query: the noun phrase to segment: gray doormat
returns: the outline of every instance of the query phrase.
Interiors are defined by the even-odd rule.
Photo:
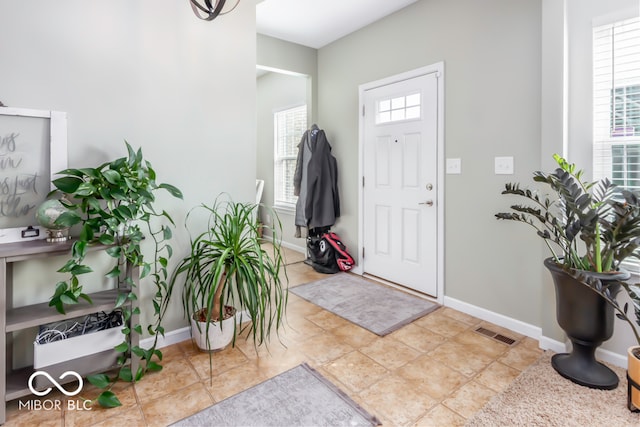
[[[376,284],[357,275],[348,273],[338,273],[328,278],[302,285],[289,289],[294,294],[380,336],[384,336],[440,307],[439,305],[423,299],[383,285]]]
[[[377,426],[381,424],[376,417],[368,413],[334,385],[305,363],[209,407],[172,425],[177,426],[312,426]]]

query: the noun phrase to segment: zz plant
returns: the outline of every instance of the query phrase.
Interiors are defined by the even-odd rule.
[[[113,267],[106,273],[106,277],[125,281],[114,306],[121,309],[127,322],[140,312],[137,306],[133,311],[127,303],[136,299],[135,282],[126,275],[125,266],[139,267],[140,279],[148,278],[155,288],[152,301],[154,309],[154,320],[144,329],[155,339],[150,349],[130,345],[129,334],[134,333],[143,334],[142,324],[134,324],[124,330],[125,339],[115,350],[123,354],[118,358],[120,367],[117,377],[111,379],[105,374],[90,376],[88,380],[98,387],[106,389],[97,399],[99,404],[106,407],[119,406],[120,402],[110,388],[119,379],[130,382],[140,380],[147,371],[156,371],[162,368],[156,360],[161,361],[163,353],[157,348],[158,336],[164,334],[162,323],[170,295],[167,282],[167,266],[173,250],[169,243],[172,236],[171,226],[176,226],[167,211],[158,211],[154,208],[156,191],[161,189],[182,200],[182,191],[169,184],[156,182],[156,173],[151,164],[143,158],[142,149],[134,150],[125,140],[128,156],[104,163],[94,168],[67,169],[58,173],[61,177],[53,180],[53,184],[62,195],[61,203],[69,209],[57,218],[55,224],[80,227],[79,235],[72,245],[71,258],[57,271],[69,274],[69,278],[58,283],[49,304],[64,314],[66,306],[79,303],[81,299],[91,303],[90,297],[84,293],[80,277],[94,270],[84,261],[90,246],[96,242],[108,246],[106,253],[114,259]],[[130,352],[139,357],[141,362],[137,372],[132,372],[130,366],[125,365],[126,355]],[[153,255],[145,258],[141,245],[145,237],[153,247]]]
[[[521,188],[517,183],[507,183],[502,194],[519,196],[530,204],[516,204],[511,206],[511,211],[494,215],[499,219],[517,221],[531,226],[544,241],[556,262],[566,270],[579,270],[595,272],[606,272],[618,270],[621,262],[628,258],[640,258],[637,251],[640,246],[640,199],[632,192],[618,187],[607,178],[594,182],[588,182],[582,179],[583,172],[557,154],[553,156],[559,166],[552,173],[534,172],[533,180],[549,187],[553,196],[541,195],[536,191]]]

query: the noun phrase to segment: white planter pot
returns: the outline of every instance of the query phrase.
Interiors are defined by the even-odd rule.
[[[208,331],[206,322],[198,322],[191,318],[191,330],[192,336],[198,348],[204,351],[214,351],[224,349],[233,339],[234,331],[235,315],[220,322],[211,322]]]

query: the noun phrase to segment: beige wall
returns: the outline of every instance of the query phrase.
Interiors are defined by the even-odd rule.
[[[542,27],[541,48],[542,52],[541,83],[541,142],[540,147],[541,159],[540,170],[554,170],[555,164],[552,155],[556,153],[564,153],[566,142],[566,71],[565,62],[566,58],[565,39],[565,12],[564,1],[550,0],[542,0]],[[562,342],[565,338],[564,333],[557,323],[554,309],[555,305],[555,289],[550,275],[542,265],[540,265],[541,275],[541,326],[543,335],[551,339]],[[548,258],[548,248],[544,245],[540,245],[541,258]]]
[[[265,180],[262,202],[265,206],[273,207],[274,201],[274,164],[273,160],[274,152],[274,112],[304,104],[307,102],[307,84],[310,77],[288,75],[271,72],[257,79],[257,178]],[[282,226],[282,243],[304,252],[305,239],[295,238],[295,232],[294,213],[278,210],[277,214]],[[268,218],[266,214],[273,214],[262,209],[261,215],[263,222],[268,225],[273,225],[273,218]]]
[[[267,74],[259,78],[257,83],[258,129],[257,174],[260,179],[265,179],[265,190],[263,202],[266,206],[273,206],[273,112],[302,102],[307,102],[308,122],[309,126],[317,121],[317,50],[264,35],[257,34],[257,55],[256,62],[259,67],[267,67],[281,72]],[[304,239],[295,237],[294,214],[278,211],[283,229],[282,244],[304,252],[306,243]],[[267,219],[263,211],[262,220]]]
[[[358,85],[441,61],[445,63],[445,156],[462,158],[462,174],[445,176],[445,247],[445,295],[534,325],[541,324],[541,244],[530,232],[517,224],[498,223],[493,214],[508,207],[509,201],[499,195],[506,181],[530,181],[531,172],[540,166],[541,28],[541,2],[529,0],[489,0],[480,2],[469,0],[421,0],[395,14],[318,50],[318,121],[327,133],[340,167],[340,191],[343,210],[336,229],[350,248],[358,247]],[[512,177],[493,174],[494,156],[515,156],[515,173]]]
[[[317,50],[315,49],[289,42],[263,35],[257,33],[257,53],[256,64],[259,66],[268,67],[287,72],[291,72],[308,77],[307,86],[308,114],[309,122],[315,122],[317,118]]]
[[[495,0],[480,2],[468,0],[421,0],[405,9],[319,50],[318,57],[318,120],[327,132],[340,166],[343,214],[335,228],[351,249],[358,243],[358,85],[440,61],[445,62],[445,156],[462,158],[462,175],[445,175],[445,296],[540,328],[543,337],[562,342],[565,338],[555,319],[555,296],[552,282],[541,261],[550,255],[541,241],[520,224],[497,222],[492,214],[505,210],[512,201],[500,194],[505,182],[511,181],[532,184],[531,171],[554,168],[552,154],[561,153],[589,169],[591,160],[591,59],[590,55],[592,18],[620,9],[639,8],[636,0],[539,0]],[[602,348],[623,355],[632,339],[626,326],[619,322],[615,335]],[[515,174],[511,176],[494,175],[493,160],[495,156],[515,156]]]
[[[140,146],[157,171],[159,181],[173,183],[184,192],[185,200],[180,202],[162,194],[159,201],[176,220],[174,247],[176,258],[186,254],[188,239],[183,224],[185,214],[192,207],[202,202],[210,203],[218,193],[225,191],[238,201],[252,201],[255,194],[256,159],[255,3],[242,1],[234,12],[211,22],[199,21],[186,1],[153,3],[125,0],[96,1],[68,0],[55,1],[34,0],[29,2],[6,1],[0,2],[0,101],[12,107],[66,111],[68,115],[68,164],[73,167],[92,166],[125,154],[124,138],[135,147]],[[179,294],[174,299],[164,327],[170,331],[185,325]],[[48,282],[32,291],[49,297],[58,278],[50,277]],[[151,290],[143,284],[143,312],[153,313],[149,300]]]

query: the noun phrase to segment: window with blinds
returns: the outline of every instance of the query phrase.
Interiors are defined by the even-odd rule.
[[[594,179],[608,178],[617,185],[635,191],[640,191],[640,17],[635,17],[593,27],[593,35],[593,145]],[[636,274],[640,273],[640,262],[632,260],[622,264],[624,268]]]
[[[296,200],[297,198],[294,194],[294,176],[297,159],[298,145],[303,134],[307,127],[307,109],[306,105],[296,107],[287,109],[274,113],[274,143],[275,147],[274,162],[274,206],[282,208],[295,209]]]
[[[640,17],[636,17],[594,27],[593,32],[593,105],[594,140],[593,149],[594,171],[594,179],[608,177],[617,185],[633,190],[640,190]]]

